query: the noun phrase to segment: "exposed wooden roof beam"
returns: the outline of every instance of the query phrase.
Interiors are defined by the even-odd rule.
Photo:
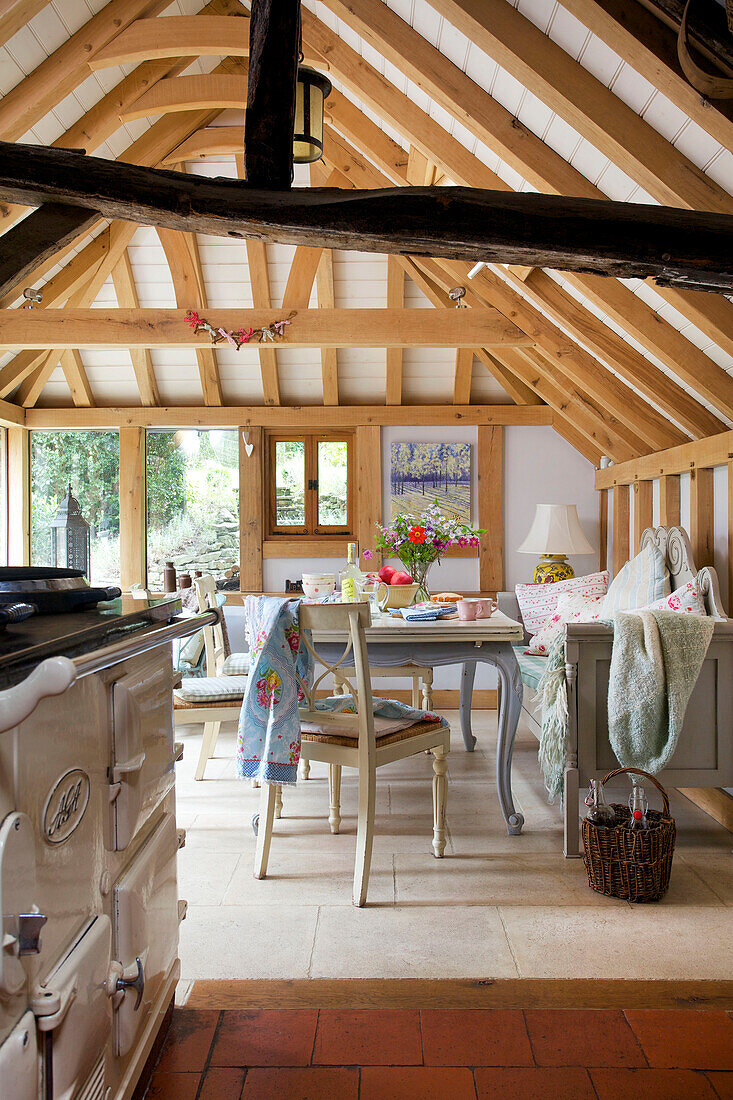
[[[178,308],[185,310],[193,309],[203,311],[207,309],[207,305],[197,249],[195,255],[188,235],[159,227],[158,234],[168,262]],[[220,377],[215,349],[209,345],[195,348],[203,396],[205,405],[219,405],[223,404]]]
[[[160,397],[152,357],[148,349],[131,349],[129,351],[142,405],[147,406],[160,406]],[[139,301],[129,254],[126,250],[111,272],[118,305],[120,308],[139,309]]]
[[[112,0],[108,4],[7,93],[0,99],[0,137],[7,141],[16,141],[89,75],[88,63],[98,51],[140,16],[155,16],[169,5],[169,0]]]
[[[725,424],[608,327],[601,323],[545,272],[536,269],[523,281],[497,266],[496,273],[527,295],[531,302],[551,317],[560,326],[601,360],[611,365],[618,374],[676,421],[696,438],[717,433],[725,428]]]
[[[206,56],[225,56],[245,58],[249,56],[249,17],[240,10],[230,14],[239,16],[235,23],[225,16],[199,14],[192,16],[167,16],[164,23],[157,19],[138,19],[107,46],[100,50],[89,63],[91,70],[97,70],[111,66],[142,62],[157,58],[190,58]],[[315,59],[313,55],[306,54],[303,59],[310,64]]]
[[[0,48],[12,37],[46,5],[48,0],[12,0],[8,5],[0,5]]]
[[[733,197],[695,165],[591,73],[505,0],[442,0],[441,13],[458,29],[554,111],[662,204],[725,212],[733,210]],[[342,0],[329,0],[337,12],[346,5]],[[370,9],[373,0],[366,0]]]
[[[339,404],[339,385],[338,350],[334,348],[320,348],[323,404],[334,407]],[[324,249],[316,273],[317,300],[319,308],[335,308],[334,267],[332,250]],[[322,186],[328,184],[332,186],[338,185],[335,178],[339,173],[329,173],[322,161],[310,164],[310,179],[313,186]]]
[[[627,441],[625,428],[604,403],[595,401],[586,393],[571,383],[557,371],[540,354],[520,355],[511,353],[520,349],[503,349],[510,354],[502,354],[501,359],[512,371],[541,396],[546,403],[559,415],[571,423],[593,447],[617,461],[624,461],[643,452],[643,447],[635,446]]]
[[[248,268],[254,307],[267,309],[271,308],[271,297],[266,246],[264,241],[248,239],[245,244]],[[270,406],[279,406],[281,402],[279,384],[279,377],[277,353],[275,349],[258,345],[258,351],[264,404]],[[242,132],[242,144],[239,151],[235,156],[238,177],[244,180],[243,131]]]
[[[345,197],[341,189],[251,189],[223,179],[190,179],[184,174],[88,157],[80,174],[77,154],[47,147],[0,143],[0,196],[17,202],[62,203],[114,217],[180,230],[205,232],[221,236],[262,236],[278,242],[382,252],[415,252],[458,259],[528,264],[627,277],[654,274],[702,286],[733,289],[730,255],[733,251],[733,216],[652,206],[501,191],[437,187],[354,192]],[[13,277],[0,284],[0,292],[7,292]],[[43,208],[26,220],[44,219]]]
[[[75,406],[84,407],[94,407],[96,404],[80,352],[74,349],[67,349],[62,352],[60,362],[64,374]]]
[[[300,310],[285,329],[280,345],[290,347],[383,347],[396,346],[435,347],[532,345],[534,341],[493,307],[480,309],[440,312],[409,309],[397,310],[364,309]],[[185,322],[186,308],[173,309],[105,310],[69,308],[62,310],[0,310],[0,348],[95,347],[177,347],[212,348],[209,336],[202,332],[195,334]],[[257,328],[267,326],[282,318],[282,309],[256,310],[207,309],[207,318],[215,328],[231,326],[234,320],[239,326]],[[185,264],[186,258],[181,250],[180,263]]]
[[[30,428],[113,428],[121,426],[158,427],[236,427],[247,424],[281,428],[318,428],[351,427],[361,425],[402,425],[407,415],[410,425],[465,425],[488,424],[547,425],[553,424],[553,411],[545,406],[524,407],[513,405],[471,405],[460,407],[445,404],[392,407],[381,405],[359,405],[331,407],[316,405],[294,407],[236,406],[203,408],[186,406],[156,408],[128,407],[85,409],[28,409],[25,413],[6,404],[0,407],[0,421],[5,414]]]
[[[583,175],[531,132],[423,38],[382,3],[377,21],[370,18],[368,40],[438,102],[540,191],[571,195],[597,196],[601,193]],[[336,76],[373,110],[391,124],[401,136],[437,162],[455,183],[500,189],[508,186],[439,126],[318,20],[304,12],[304,37],[327,59]],[[729,376],[636,297],[645,319],[633,335],[652,354],[658,339],[675,348],[678,363],[694,363],[693,370],[702,374],[712,369],[723,389],[728,386]],[[697,311],[695,323],[724,348],[726,332],[733,339],[733,310],[729,302],[717,297],[655,287],[658,294],[684,312],[687,302],[694,301]],[[603,285],[591,294],[592,277],[574,276],[575,284],[605,310]],[[359,4],[358,14],[359,26],[374,5]],[[612,280],[605,281],[605,293],[610,297],[619,293]],[[636,296],[622,286],[618,289],[629,299]],[[351,13],[344,13],[345,21],[350,23]]]
[[[401,405],[402,399],[403,353],[401,348],[391,348],[386,350],[386,373],[385,404],[390,405]],[[405,274],[398,257],[391,255],[387,255],[387,277],[386,290],[387,308],[395,309],[404,307],[404,282]]]
[[[160,80],[120,114],[121,121],[125,122],[156,115],[166,115],[195,110],[244,109],[246,101],[247,81],[245,76],[221,72],[210,74],[197,74],[172,77]]]
[[[457,405],[470,404],[474,353],[472,348],[461,348],[456,350],[455,366],[454,370],[453,403]]]
[[[637,0],[564,0],[563,6],[568,10],[674,104],[695,123],[727,148],[733,147],[733,105],[723,100],[713,102],[703,97],[691,85],[680,68],[677,52],[676,35],[656,18]]]

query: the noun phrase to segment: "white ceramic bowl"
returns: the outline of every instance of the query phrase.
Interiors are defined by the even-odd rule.
[[[412,602],[418,588],[418,584],[406,584],[402,585],[388,585],[388,595],[385,609],[398,609],[408,607]]]
[[[310,599],[319,599],[332,594],[335,589],[335,573],[315,573],[313,574],[302,574],[302,580],[304,596]]]

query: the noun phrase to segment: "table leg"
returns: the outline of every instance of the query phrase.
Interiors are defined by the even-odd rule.
[[[515,737],[522,704],[523,690],[521,678],[515,655],[510,645],[499,644],[491,658],[496,665],[501,684],[501,698],[498,725],[496,764],[497,786],[500,804],[509,835],[520,835],[524,822],[524,816],[514,808],[511,786],[511,764]]]
[[[459,714],[462,734],[466,751],[473,752],[476,744],[476,737],[472,734],[471,719],[472,698],[476,667],[475,662],[466,662],[462,666],[461,680],[459,698]]]

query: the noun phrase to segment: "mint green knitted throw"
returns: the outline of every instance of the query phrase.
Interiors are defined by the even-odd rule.
[[[666,767],[676,748],[689,699],[700,672],[714,629],[714,619],[666,611],[618,611],[605,625],[613,627],[614,635],[608,690],[608,720],[610,745],[622,767],[638,767],[655,775]],[[538,756],[550,800],[554,802],[563,791],[568,715],[567,688],[565,670],[565,638],[562,632],[554,640],[549,650],[545,670],[538,684],[538,697],[542,729]]]
[[[689,699],[698,677],[713,634],[714,622],[712,618],[658,610],[617,611],[613,617],[614,639],[610,669],[608,700],[609,741],[621,767],[635,767],[656,774],[666,767],[676,748]]]

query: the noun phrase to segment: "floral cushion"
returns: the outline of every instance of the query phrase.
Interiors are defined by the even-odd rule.
[[[667,610],[695,615],[703,617],[707,614],[699,587],[695,581],[689,581],[670,594],[648,605],[643,610]]]
[[[546,656],[554,639],[558,633],[564,632],[565,624],[573,622],[594,622],[600,619],[605,596],[590,597],[576,594],[565,594],[559,598],[556,611],[547,621],[541,630],[531,638],[530,643],[526,651],[528,654]]]
[[[525,628],[530,635],[536,634],[556,611],[559,597],[566,594],[583,595],[587,597],[596,597],[605,595],[608,587],[609,575],[608,570],[580,577],[574,577],[558,582],[543,584],[517,584],[515,590]]]
[[[603,618],[611,619],[615,611],[642,608],[670,594],[670,575],[663,556],[659,548],[649,543],[632,559],[626,563],[610,584],[603,607]]]

